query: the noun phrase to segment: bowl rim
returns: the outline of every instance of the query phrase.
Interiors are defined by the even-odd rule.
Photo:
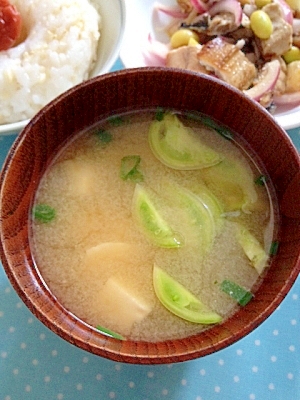
[[[262,323],[282,301],[292,286],[300,271],[300,253],[298,249],[298,260],[293,268],[291,273],[279,293],[275,293],[272,301],[257,318],[250,321],[232,338],[222,336],[222,328],[229,330],[228,324],[232,318],[226,320],[215,329],[215,334],[221,335],[217,345],[211,346],[210,328],[201,339],[196,335],[183,339],[152,343],[136,342],[128,340],[122,342],[113,338],[107,337],[66,310],[51,293],[38,271],[33,272],[31,277],[38,283],[38,288],[33,288],[32,299],[27,296],[16,272],[12,270],[7,259],[7,253],[1,233],[0,242],[0,253],[4,268],[12,284],[29,309],[48,327],[63,338],[83,349],[106,358],[129,363],[150,364],[159,364],[185,361],[208,355],[235,343]],[[171,73],[191,77],[195,76],[199,77],[197,73],[158,67],[147,67],[113,72],[90,79],[64,93],[54,100],[37,114],[17,138],[4,165],[0,178],[0,203],[3,199],[2,186],[14,157],[19,148],[29,135],[31,126],[37,123],[48,110],[53,108],[58,103],[70,97],[75,92],[91,87],[97,82],[105,82],[127,76],[145,74],[153,74],[159,76]],[[300,161],[298,153],[291,140],[286,133],[263,108],[244,95],[240,92],[212,77],[200,76],[203,81],[211,81],[214,85],[226,87],[232,93],[236,93],[239,98],[243,97],[249,105],[260,110],[271,124],[276,125],[276,129],[290,146],[291,156],[296,157],[300,169]],[[51,319],[54,301],[61,315],[53,323]],[[38,301],[41,293],[47,298],[47,304],[40,305]],[[154,353],[158,346],[164,349],[164,355]],[[187,339],[193,344],[187,353]],[[137,348],[141,352],[138,356],[133,354]],[[250,302],[248,308],[253,309],[254,302]],[[207,344],[199,349],[200,341]],[[241,311],[233,315],[240,315]],[[175,348],[176,355],[172,354]],[[70,332],[70,324],[73,325]],[[0,211],[0,222],[2,217]],[[49,317],[49,307],[51,312]]]

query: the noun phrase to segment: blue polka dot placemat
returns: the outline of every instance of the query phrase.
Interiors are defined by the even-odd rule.
[[[33,316],[15,293],[0,264],[0,400],[94,400],[98,399],[137,400],[300,400],[300,278],[298,278],[293,287],[278,309],[258,328],[246,337],[228,348],[203,358],[183,363],[158,366],[142,366],[118,363],[92,355],[67,343],[49,330]],[[0,136],[0,166],[16,136]],[[300,151],[300,129],[296,128],[288,132],[296,146]]]
[[[0,280],[0,400],[85,400],[104,399],[131,400],[247,400],[300,400],[300,278],[276,312],[256,330],[229,348],[200,359],[183,363],[158,366],[141,366],[118,363],[92,355],[69,344],[50,331],[31,314],[15,293],[2,270]]]

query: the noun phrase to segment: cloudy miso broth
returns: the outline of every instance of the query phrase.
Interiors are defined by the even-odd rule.
[[[66,308],[90,325],[107,329],[134,340],[154,341],[184,337],[198,332],[224,320],[238,309],[246,298],[251,301],[251,293],[268,264],[269,252],[275,237],[276,217],[276,203],[264,171],[260,170],[244,150],[238,137],[201,116],[149,111],[121,115],[104,121],[79,134],[63,147],[46,172],[40,184],[33,209],[31,244],[38,269],[53,293]]]

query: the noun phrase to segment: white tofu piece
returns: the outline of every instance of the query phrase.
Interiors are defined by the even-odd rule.
[[[132,256],[134,250],[134,246],[132,244],[121,242],[105,242],[90,248],[86,252],[85,265],[91,267],[95,267],[99,264],[109,261],[118,261],[129,262]]]
[[[74,192],[74,195],[88,195],[92,193],[95,183],[95,174],[94,169],[91,165],[84,161],[76,160],[68,160],[64,162],[64,169],[69,184],[68,186],[70,191]]]
[[[150,303],[143,298],[140,294],[135,292],[132,288],[122,282],[117,277],[113,277],[109,278],[100,293],[98,298],[99,302],[99,309],[101,310],[101,314],[112,324],[116,327],[115,331],[122,333],[120,334],[128,335],[134,323],[143,320],[151,311],[153,307]]]

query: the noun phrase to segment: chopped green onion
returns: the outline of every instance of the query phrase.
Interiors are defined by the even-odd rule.
[[[270,248],[269,254],[273,256],[277,254],[278,249],[279,245],[279,242],[277,241],[273,241]]]
[[[219,134],[223,137],[228,140],[232,140],[233,139],[233,135],[231,131],[228,129],[224,127],[222,127],[217,123],[208,117],[206,116],[202,116],[201,119],[200,119],[203,124],[213,129]]]
[[[155,119],[158,121],[162,121],[164,117],[164,110],[162,108],[158,108],[155,114]]]
[[[125,340],[125,338],[121,335],[110,330],[101,326],[97,326],[96,329],[97,329],[102,333],[110,337],[112,337],[116,339],[123,340]]]
[[[98,138],[101,142],[101,143],[105,145],[112,141],[112,134],[109,132],[103,129],[100,129],[95,132]]]
[[[241,306],[245,306],[252,298],[253,294],[237,284],[233,282],[228,280],[224,280],[221,284],[220,286],[222,291],[229,295],[232,298],[238,302]]]
[[[46,204],[37,204],[37,205],[33,207],[32,212],[34,219],[38,220],[43,223],[47,223],[51,221],[55,218],[56,213],[54,209],[48,205]]]
[[[124,119],[120,116],[117,116],[109,118],[109,123],[114,126],[119,126],[123,124],[124,123]]]
[[[266,184],[267,180],[266,176],[265,175],[261,175],[255,180],[255,184],[259,185],[260,186],[264,186]]]
[[[138,182],[142,182],[144,179],[142,172],[138,169],[141,160],[140,156],[136,155],[129,155],[131,156],[126,156],[122,158],[121,163],[121,168],[120,175],[123,180],[130,180],[137,183]]]

